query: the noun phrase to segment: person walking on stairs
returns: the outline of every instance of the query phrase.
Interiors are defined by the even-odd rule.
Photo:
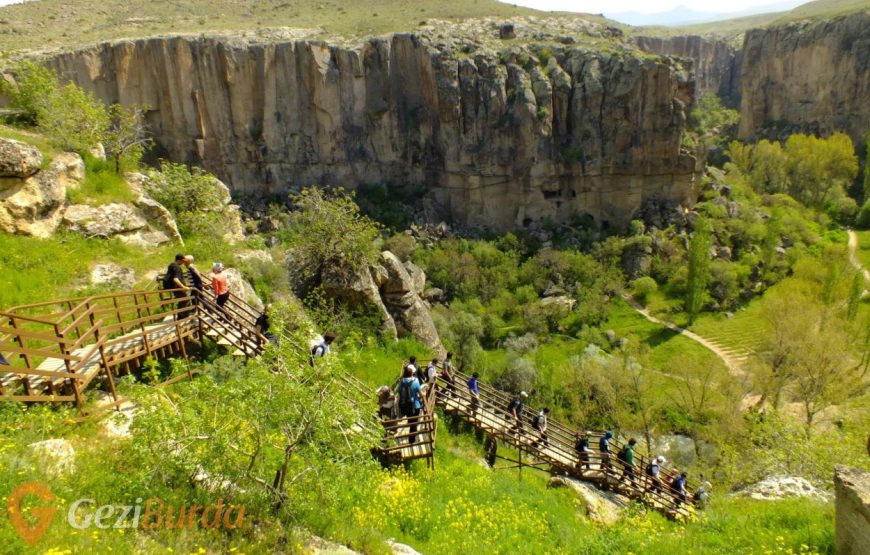
[[[610,459],[611,455],[610,446],[610,440],[612,439],[613,435],[612,431],[608,430],[603,434],[599,440],[600,461],[600,468],[605,478],[605,485],[606,483],[606,476],[611,469],[611,464]]]
[[[416,443],[417,422],[415,417],[419,416],[422,406],[422,402],[420,397],[421,387],[420,383],[415,376],[411,363],[405,367],[403,378],[399,381],[398,392],[399,409],[402,417],[410,419],[413,419],[409,425],[408,430],[409,435],[408,440],[408,444]]]
[[[323,336],[322,341],[315,341],[313,346],[311,347],[310,356],[310,365],[313,367],[316,358],[323,358],[330,352],[330,348],[336,337],[333,333],[328,333]]]
[[[187,285],[185,279],[185,273],[182,268],[185,258],[185,254],[177,254],[173,262],[168,266],[167,271],[163,278],[163,289],[170,289],[176,301],[176,320],[184,319],[190,315],[188,308],[190,306],[189,295],[190,288]]]
[[[259,317],[255,320],[255,328],[257,332],[271,343],[277,346],[277,336],[270,331],[271,324],[270,319],[272,307],[272,304],[267,304]]]
[[[415,378],[417,379],[421,386],[424,382],[424,374],[422,370],[416,364],[416,356],[413,355],[408,358],[409,361],[407,365],[403,367],[403,375],[406,370],[410,368]]]
[[[447,390],[450,396],[454,397],[456,393],[455,381],[456,381],[452,363],[453,352],[448,352],[442,364],[442,370],[439,375],[447,384]]]
[[[514,431],[521,432],[523,428],[522,423],[522,414],[525,402],[529,395],[525,391],[521,391],[520,394],[512,399],[507,408],[508,415],[513,422],[509,429]]]
[[[437,358],[433,358],[427,366],[424,376],[425,378],[425,382],[431,386],[434,386],[436,380],[437,372],[437,366],[439,361]]]
[[[585,434],[577,433],[575,437],[575,450],[577,453],[579,458],[579,462],[576,467],[579,471],[582,464],[586,471],[590,469],[590,455],[591,451],[589,444],[591,432],[586,430]]]
[[[535,441],[533,444],[534,447],[540,447],[538,446],[549,447],[547,428],[548,428],[548,417],[550,412],[550,408],[544,408],[535,417],[532,423],[534,428],[539,432],[540,436],[539,440]]]
[[[660,495],[662,493],[661,480],[660,473],[661,475],[661,469],[665,462],[665,458],[660,455],[652,460],[647,466],[646,471],[648,485],[647,485],[646,492],[653,492]]]
[[[215,302],[218,307],[223,308],[230,296],[230,293],[226,273],[224,273],[225,268],[223,264],[219,262],[215,262],[212,269],[213,270],[212,285],[215,297]]]
[[[388,420],[395,418],[396,399],[396,395],[388,386],[384,385],[377,390],[379,407],[378,415],[381,419]]]
[[[186,268],[186,273],[192,288],[201,293],[204,289],[204,281],[203,277],[199,271],[194,265],[195,257],[189,254],[185,255],[184,264]]]
[[[467,384],[470,395],[470,401],[471,419],[475,421],[477,412],[480,405],[479,388],[479,373],[474,372],[468,381]]]
[[[687,497],[686,482],[687,474],[682,472],[673,479],[671,483],[671,489],[675,495],[675,504],[678,509],[682,504],[687,502]]]
[[[618,458],[621,462],[623,466],[623,472],[621,480],[628,478],[632,485],[636,485],[636,477],[634,465],[634,449],[637,442],[636,438],[631,438],[627,444],[622,448],[618,454]]]

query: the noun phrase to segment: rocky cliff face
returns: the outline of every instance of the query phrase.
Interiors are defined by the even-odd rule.
[[[795,23],[747,32],[742,53],[742,101],[739,133],[742,138],[750,138],[756,135],[775,135],[779,129],[824,133],[840,130],[847,132],[854,141],[862,143],[870,125],[870,12],[860,12],[845,17],[814,23]]]
[[[681,204],[692,198],[695,160],[679,151],[686,107],[693,101],[694,85],[679,61],[640,57],[623,48],[604,52],[575,45],[554,45],[544,54],[535,44],[495,53],[407,33],[384,38],[373,38],[356,47],[339,47],[316,41],[252,43],[213,38],[156,38],[106,44],[54,57],[49,63],[62,75],[110,102],[148,105],[148,122],[170,158],[202,164],[238,191],[265,194],[311,184],[353,187],[363,183],[426,186],[459,222],[503,229],[516,228],[547,217],[562,221],[575,214],[590,214],[601,227],[624,226],[648,199]]]
[[[836,542],[837,552],[843,555],[856,555],[867,552],[867,548],[870,544],[870,473],[843,466],[838,466],[835,471],[834,481],[836,494],[835,507]]]
[[[690,35],[688,36],[661,37],[635,36],[632,41],[643,50],[660,55],[673,56],[692,60],[692,68],[698,94],[710,92],[717,94],[727,106],[737,107],[740,103],[740,68],[741,56],[740,51],[732,46],[725,40],[708,37]]]

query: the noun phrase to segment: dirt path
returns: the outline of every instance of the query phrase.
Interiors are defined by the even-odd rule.
[[[849,257],[852,265],[858,270],[863,272],[865,279],[870,283],[870,269],[864,268],[863,267],[858,257],[859,241],[858,235],[852,229],[847,230],[848,238]]]
[[[670,322],[662,320],[650,314],[648,310],[644,308],[631,298],[626,295],[625,300],[632,308],[643,316],[649,321],[661,325],[686,337],[698,343],[712,352],[722,361],[733,375],[741,378],[745,377],[745,371],[739,361],[738,361],[718,345],[711,341],[691,331]]]

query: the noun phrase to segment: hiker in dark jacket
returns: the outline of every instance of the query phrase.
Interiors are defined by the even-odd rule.
[[[414,370],[410,364],[405,367],[403,376],[398,385],[398,400],[400,413],[402,417],[411,419],[419,416],[422,405],[422,400],[420,396],[421,386],[414,374]],[[409,426],[408,433],[411,434],[408,439],[408,443],[416,443],[416,438],[415,433],[417,430],[417,423],[415,419]]]
[[[525,402],[529,395],[525,391],[521,391],[519,395],[513,398],[507,408],[509,414],[509,418],[514,422],[510,427],[511,430],[521,431],[523,427],[522,424],[522,414]]]
[[[173,296],[177,299],[176,306],[176,320],[187,318],[190,314],[189,308],[190,304],[188,299],[190,289],[187,285],[185,272],[182,267],[186,258],[184,254],[177,254],[173,263],[168,266],[166,274],[164,278],[164,289],[169,289],[173,290]]]
[[[590,456],[591,450],[589,445],[591,432],[587,431],[583,434],[577,433],[575,437],[575,450],[578,454],[579,460],[577,467],[578,471],[582,465],[586,470],[590,470]]]
[[[611,467],[610,458],[611,454],[610,447],[610,441],[613,437],[612,431],[608,430],[599,440],[599,448],[601,460],[600,467],[603,472],[609,471]]]

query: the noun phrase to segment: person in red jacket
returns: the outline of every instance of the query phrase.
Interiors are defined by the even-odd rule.
[[[223,264],[217,261],[213,266],[212,271],[213,269],[212,285],[215,296],[215,302],[219,307],[223,307],[229,298],[230,294],[226,273],[224,272],[225,268]]]

